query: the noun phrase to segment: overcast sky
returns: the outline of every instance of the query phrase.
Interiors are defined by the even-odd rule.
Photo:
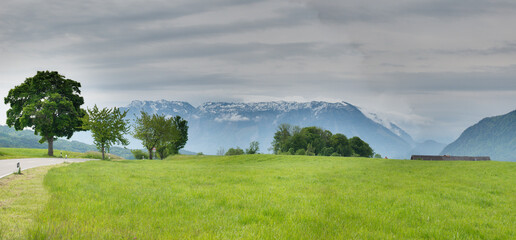
[[[298,101],[324,100],[333,102],[344,101],[379,113],[397,124],[418,140],[433,139],[446,143],[455,140],[464,129],[485,117],[504,114],[516,109],[516,0],[372,0],[368,1],[300,0],[162,0],[158,1],[106,0],[83,1],[47,0],[1,0],[0,5],[0,95],[4,98],[9,90],[40,70],[52,70],[80,82],[87,107],[97,103],[100,107],[125,106],[132,100],[156,100],[161,99],[187,101],[196,106],[207,101],[240,101],[249,102],[279,100]],[[5,124],[6,105],[0,104],[0,123]]]

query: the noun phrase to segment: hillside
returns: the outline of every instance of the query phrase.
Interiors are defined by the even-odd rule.
[[[514,111],[504,115],[486,118],[482,120],[478,123],[466,129],[457,140],[445,147],[441,154],[456,155],[485,156],[490,156],[492,160],[512,161],[516,161],[516,111]]]
[[[163,100],[159,101],[134,101],[126,107],[120,109],[129,110],[128,116],[132,118],[139,115],[141,110],[151,114],[155,113],[170,116],[178,115],[189,121],[189,140],[184,148],[196,152],[203,152],[209,154],[215,154],[219,148],[241,147],[246,148],[251,141],[259,141],[261,152],[266,152],[271,145],[277,126],[282,123],[287,123],[303,127],[310,126],[317,126],[329,130],[334,133],[342,133],[349,137],[358,136],[370,144],[374,151],[390,158],[407,158],[410,151],[416,144],[408,134],[393,123],[381,119],[374,114],[368,113],[349,103],[343,102],[334,103],[322,102],[308,102],[304,103],[292,102],[229,103],[225,102],[208,102],[195,107],[186,102],[170,101]]]
[[[0,126],[0,147],[11,148],[26,148],[47,149],[48,145],[46,142],[41,145],[38,141],[42,138],[34,134],[34,132],[30,130],[17,131],[13,128],[9,128],[8,126]],[[64,139],[59,139],[54,142],[54,149],[57,149],[65,151],[80,152],[82,153],[90,151],[98,151],[96,147],[92,145],[77,141],[72,141]],[[134,158],[130,150],[118,147],[112,147],[110,152],[118,156],[120,156],[126,159],[132,159]],[[55,152],[54,154],[59,154],[59,152]]]

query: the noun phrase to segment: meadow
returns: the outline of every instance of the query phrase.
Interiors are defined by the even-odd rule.
[[[48,200],[34,216],[33,220],[26,230],[24,238],[33,239],[514,239],[516,235],[516,173],[516,164],[507,162],[446,162],[327,157],[257,155],[244,155],[227,157],[203,156],[182,156],[159,160],[94,161],[50,169],[43,180],[48,193]]]

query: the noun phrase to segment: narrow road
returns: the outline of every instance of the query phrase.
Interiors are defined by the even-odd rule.
[[[17,172],[17,164],[19,161],[22,172],[26,169],[42,166],[53,165],[63,163],[64,161],[69,162],[83,162],[91,160],[96,160],[94,159],[74,159],[52,158],[28,158],[24,159],[12,159],[0,160],[0,179],[11,174],[14,172]]]

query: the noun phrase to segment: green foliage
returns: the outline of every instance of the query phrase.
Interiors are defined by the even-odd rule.
[[[247,149],[246,150],[246,154],[256,154],[259,150],[259,142],[257,141],[252,141],[250,144],[249,148]]]
[[[94,140],[94,143],[99,151],[101,151],[103,161],[105,158],[105,154],[106,148],[109,152],[111,146],[115,144],[128,145],[129,141],[123,135],[129,133],[129,121],[125,119],[127,111],[122,112],[116,107],[112,109],[105,108],[100,111],[96,105],[91,109],[87,109],[87,113],[83,119],[84,124],[83,129],[92,131],[92,136]]]
[[[135,149],[137,150],[131,150],[131,152],[136,160],[149,159],[149,153],[139,149]]]
[[[355,136],[349,140],[350,145],[353,150],[354,153],[361,157],[372,157],[373,155],[373,149],[365,142],[358,137]]]
[[[274,153],[277,154],[281,152],[287,152],[289,149],[288,142],[292,134],[292,126],[288,124],[282,124],[278,126],[278,129],[274,136],[274,139],[272,144]]]
[[[238,155],[242,155],[244,154],[244,150],[240,149],[242,148],[236,147],[238,148],[232,148],[228,149],[228,151],[224,154],[227,156]]]
[[[429,162],[374,159],[368,161],[364,159],[265,155],[232,156],[186,156],[172,157],[170,161],[92,161],[49,170],[44,183],[49,195],[41,204],[29,229],[33,236],[62,239],[473,239],[514,239],[516,232],[516,216],[513,212],[516,199],[516,164],[505,162]],[[4,212],[11,213],[9,218],[0,215],[9,225],[15,218],[9,205]],[[27,195],[25,205],[40,200]]]
[[[149,152],[150,159],[152,159],[152,150],[155,146],[157,152],[162,160],[170,153],[169,149],[172,144],[180,141],[181,137],[181,133],[179,129],[174,125],[175,118],[167,118],[163,115],[152,114],[152,116],[142,111],[140,117],[136,119],[136,123],[134,129],[134,137],[141,140],[143,145]]]
[[[375,155],[374,153],[374,158],[381,159],[382,157],[380,154],[376,153]]]
[[[296,152],[294,148],[290,148],[288,151],[289,155],[295,155],[295,151]]]
[[[353,153],[353,151],[346,136],[343,134],[338,133],[332,136],[331,135],[330,143],[333,148],[334,148],[335,152],[339,154],[341,156],[351,156]]]
[[[178,130],[179,134],[177,138],[172,138],[170,142],[170,145],[169,150],[171,154],[178,154],[180,149],[184,148],[185,145],[188,139],[188,122],[180,117],[181,116],[175,116],[172,120],[174,127]]]
[[[330,156],[334,153],[336,152],[334,151],[333,147],[324,147],[320,153],[319,156]]]
[[[306,153],[305,149],[298,149],[295,153],[295,155],[306,155]]]
[[[39,143],[48,142],[48,155],[53,157],[53,142],[58,137],[63,137],[70,138],[74,132],[82,130],[82,123],[81,118],[87,113],[79,107],[85,102],[80,95],[81,83],[68,79],[56,72],[42,71],[38,71],[34,77],[27,78],[23,83],[10,90],[8,96],[4,98],[4,104],[10,104],[10,108],[7,112],[7,125],[14,128],[19,131],[27,127],[32,128],[35,134],[41,136]]]
[[[314,126],[310,127],[300,128],[297,126],[293,126],[286,124],[281,124],[274,136],[272,147],[275,154],[284,154],[288,152],[291,155],[299,155],[300,150],[303,149],[304,155],[315,156],[313,155],[324,156],[350,156],[354,155],[359,156],[370,157],[369,150],[372,151],[368,144],[362,141],[354,140],[355,147],[357,152],[352,147],[349,141],[345,135],[338,133],[334,135],[329,131]]]

